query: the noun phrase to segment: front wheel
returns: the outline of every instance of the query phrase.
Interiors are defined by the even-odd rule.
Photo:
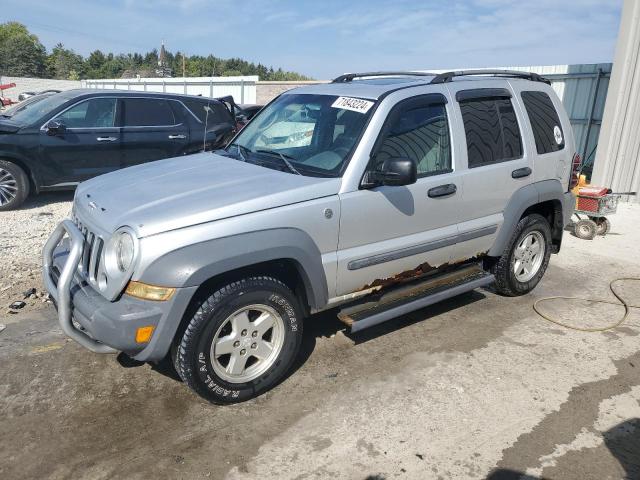
[[[291,368],[300,347],[302,336],[302,312],[297,299],[288,287],[276,279],[269,277],[250,277],[227,285],[211,294],[200,306],[190,321],[174,353],[174,364],[182,380],[199,395],[212,402],[221,404],[245,401],[259,395],[275,385]]]
[[[521,219],[517,225],[507,248],[503,254],[493,265],[491,270],[496,280],[496,288],[499,293],[509,296],[516,296],[525,294],[534,289],[544,274],[548,265],[551,253],[551,233],[548,221],[542,216],[538,214],[531,214]]]
[[[581,239],[588,240],[593,240],[597,233],[598,228],[596,222],[590,219],[581,219],[575,223],[574,228],[574,232],[576,236]]]
[[[0,211],[12,210],[17,208],[22,204],[29,194],[29,181],[25,172],[17,165],[8,161],[0,160]]]

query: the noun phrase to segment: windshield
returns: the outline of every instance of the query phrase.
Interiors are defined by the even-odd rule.
[[[75,95],[66,92],[46,96],[38,101],[32,102],[24,106],[24,108],[15,111],[11,117],[13,121],[29,125],[66,102]]]
[[[301,175],[316,176],[339,177],[342,173],[347,161],[373,110],[374,102],[355,98],[307,94],[285,94],[261,110],[251,122],[239,133],[234,142],[227,147],[226,152],[241,160]]]
[[[52,95],[53,94],[38,94],[40,95],[35,95],[26,99],[2,112],[2,115],[6,117],[11,117],[28,107],[30,105],[38,102]]]

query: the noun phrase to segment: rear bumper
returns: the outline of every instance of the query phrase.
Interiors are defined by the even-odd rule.
[[[179,288],[169,301],[161,302],[142,300],[124,294],[112,302],[106,299],[82,278],[78,269],[78,263],[82,257],[83,239],[82,234],[71,221],[65,220],[56,229],[45,246],[43,273],[45,286],[56,303],[59,324],[66,334],[86,348],[97,353],[114,353],[121,350],[139,361],[156,361],[162,359],[168,352],[174,335],[185,311],[197,287]],[[137,329],[143,326],[154,326],[154,332],[150,342],[146,344],[137,344],[135,338]],[[62,239],[66,231],[68,238]]]
[[[562,209],[563,215],[563,228],[567,226],[570,222],[572,216],[574,212],[576,203],[575,196],[572,192],[568,192],[564,193]]]

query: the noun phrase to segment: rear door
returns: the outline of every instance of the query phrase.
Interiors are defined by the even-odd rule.
[[[39,139],[40,156],[49,171],[54,172],[48,185],[55,185],[80,182],[89,178],[118,169],[121,162],[120,150],[121,144],[120,130],[116,127],[117,109],[117,99],[113,97],[96,97],[80,101],[59,113],[48,122],[55,121],[65,125],[65,131],[54,136],[47,135],[46,126],[40,130]]]
[[[189,142],[189,128],[180,112],[171,105],[172,101],[164,98],[146,97],[124,97],[119,100],[122,144],[122,168],[161,159],[178,156],[184,152]]]
[[[503,221],[503,212],[514,192],[532,181],[532,153],[522,139],[523,123],[522,111],[512,95],[507,82],[474,82],[452,82],[449,87],[456,102],[455,114],[458,118],[466,147],[462,149],[466,163],[462,176],[463,190],[461,201],[459,232],[460,236],[455,251],[455,261],[483,255],[491,248]]]
[[[236,131],[234,118],[225,105],[217,100],[202,98],[185,98],[179,102],[187,109],[185,113],[191,117],[191,146],[201,149],[204,144],[207,150],[211,150],[224,147],[228,141],[232,138]],[[207,133],[205,137],[205,130]]]

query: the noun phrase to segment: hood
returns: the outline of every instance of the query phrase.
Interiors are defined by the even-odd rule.
[[[128,168],[94,178],[79,185],[73,205],[79,216],[107,231],[113,232],[124,224],[136,230],[141,237],[190,226],[337,194],[342,180],[335,178],[307,177],[274,170],[207,152],[167,159]]]
[[[18,131],[18,130],[23,126],[14,122],[9,118],[4,117],[0,117],[0,133],[14,133]]]

